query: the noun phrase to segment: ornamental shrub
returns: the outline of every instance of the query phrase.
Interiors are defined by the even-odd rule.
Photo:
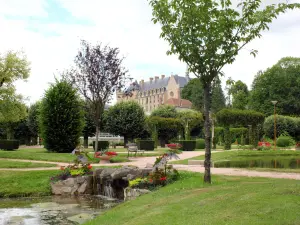
[[[205,140],[203,139],[196,139],[196,149],[205,149]]]
[[[182,145],[182,148],[179,150],[188,151],[194,151],[196,148],[196,141],[194,140],[179,140],[181,141],[177,141],[177,143]]]
[[[295,143],[295,142],[292,137],[288,136],[281,135],[281,137],[280,135],[276,141],[276,145],[279,147],[288,147],[296,144]]]
[[[153,140],[137,140],[137,145],[139,150],[152,151],[154,150],[155,141]]]
[[[103,151],[109,148],[109,141],[98,141],[98,150],[96,151]],[[93,148],[95,152],[95,143],[97,142],[93,141]]]
[[[19,148],[19,141],[17,140],[0,140],[0,149],[5,150],[15,150]]]
[[[84,117],[83,106],[82,101],[76,91],[71,84],[66,81],[62,80],[63,81],[56,81],[56,83],[51,85],[49,89],[47,90],[40,106],[39,124],[43,140],[43,144],[48,151],[59,152],[63,152],[70,153],[79,143],[79,139],[82,134],[83,129],[84,125]]]

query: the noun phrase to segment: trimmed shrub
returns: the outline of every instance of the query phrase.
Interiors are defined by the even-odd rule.
[[[109,141],[98,141],[98,150],[96,151],[101,151],[105,150],[109,148]],[[93,141],[93,148],[95,151],[95,145],[96,141]]]
[[[57,152],[70,153],[80,142],[80,137],[82,133],[84,125],[84,117],[83,106],[82,101],[79,96],[76,89],[72,87],[72,85],[66,81],[57,81],[47,90],[40,106],[39,116],[40,128],[43,140],[43,144],[48,151]]]
[[[203,139],[196,139],[196,149],[205,149],[205,140]]]
[[[295,144],[295,141],[291,138],[293,137],[287,136],[281,136],[277,139],[276,144],[279,147],[287,147],[291,146]]]
[[[154,149],[155,141],[153,140],[138,140],[137,143],[138,149],[148,151],[153,151]]]
[[[196,141],[194,140],[181,140],[176,142],[182,145],[182,148],[179,150],[188,151],[194,151],[196,148]]]
[[[224,150],[230,150],[231,148],[231,138],[230,131],[229,127],[225,127],[224,130]]]
[[[19,141],[17,140],[0,140],[0,149],[5,150],[15,150],[19,148]]]

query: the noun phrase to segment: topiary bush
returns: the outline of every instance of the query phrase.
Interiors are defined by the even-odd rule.
[[[77,93],[76,89],[73,88],[71,84],[66,81],[62,80],[63,81],[56,81],[56,83],[51,85],[49,89],[47,90],[40,106],[39,124],[43,140],[43,144],[48,151],[57,152],[62,152],[69,153],[80,143],[79,139],[82,134],[83,129],[84,125],[84,117],[83,106],[82,101]]]
[[[288,147],[296,144],[295,143],[295,142],[292,137],[288,136],[285,136],[281,135],[281,137],[280,135],[276,141],[276,145],[279,147]]]
[[[187,151],[194,151],[196,148],[196,141],[194,140],[179,140],[181,141],[177,141],[177,143],[182,145],[182,149],[181,147],[180,150]]]
[[[5,150],[15,150],[19,148],[19,141],[17,140],[0,140],[0,149]]]
[[[205,140],[203,139],[196,139],[196,149],[205,149]]]
[[[155,141],[153,140],[137,140],[137,145],[139,150],[152,151],[154,150]]]
[[[109,148],[109,141],[98,141],[98,150],[96,151],[101,151],[105,150]],[[96,141],[93,141],[93,148],[95,152],[95,145]]]

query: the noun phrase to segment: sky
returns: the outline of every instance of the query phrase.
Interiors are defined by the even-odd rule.
[[[153,25],[151,10],[147,0],[0,0],[0,54],[10,50],[23,51],[31,63],[31,75],[27,82],[17,81],[17,91],[27,98],[26,104],[31,104],[42,98],[45,91],[61,72],[71,67],[79,47],[81,38],[92,43],[101,42],[120,49],[121,55],[126,57],[124,64],[127,68],[132,78],[138,80],[142,79],[147,80],[151,77],[158,76],[163,74],[168,76],[172,74],[185,75],[186,65],[178,60],[176,56],[167,56],[166,52],[169,48],[168,43],[160,38],[160,25]],[[223,68],[223,85],[229,76],[234,80],[243,80],[250,88],[254,77],[259,70],[264,70],[270,67],[283,57],[289,56],[300,57],[300,11],[296,10],[280,16],[272,24],[269,31],[263,32],[263,37],[254,41],[241,51],[234,63]],[[250,55],[250,49],[257,49],[259,53],[256,58]],[[274,0],[264,0],[266,4],[279,2]]]

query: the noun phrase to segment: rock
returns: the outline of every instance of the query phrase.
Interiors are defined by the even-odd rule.
[[[72,187],[75,183],[75,179],[73,178],[69,178],[65,180],[64,179],[63,184],[66,186]]]
[[[99,177],[100,177],[100,179],[106,178],[112,176],[110,175],[118,169],[115,168],[106,168],[103,170],[102,171]]]
[[[86,180],[85,182],[81,184],[81,185],[78,189],[78,193],[81,194],[85,193],[88,185]]]
[[[86,176],[79,176],[77,177],[76,178],[76,183],[82,184],[83,183],[86,181]]]
[[[150,173],[151,171],[152,173],[152,168],[142,168],[141,170],[141,174],[144,178],[144,176],[148,176]]]
[[[136,177],[141,176],[141,170],[137,169],[139,168],[131,167],[124,167],[120,168],[115,171],[111,174],[111,178],[114,180],[118,179],[122,179],[124,177],[128,176],[128,174],[130,174]]]
[[[105,168],[97,168],[99,169],[95,169],[93,173],[93,177],[97,177],[101,174],[104,169]]]
[[[133,189],[128,187],[124,189],[124,199],[125,201],[134,199],[139,196],[149,193],[150,193],[152,192],[146,189]]]
[[[92,219],[93,217],[93,215],[85,213],[82,213],[80,214],[66,218],[70,221],[73,222],[80,224],[82,224],[87,221]]]
[[[135,175],[129,174],[128,174],[126,178],[125,176],[125,180],[129,180],[127,181],[132,180],[133,180],[137,177]]]

